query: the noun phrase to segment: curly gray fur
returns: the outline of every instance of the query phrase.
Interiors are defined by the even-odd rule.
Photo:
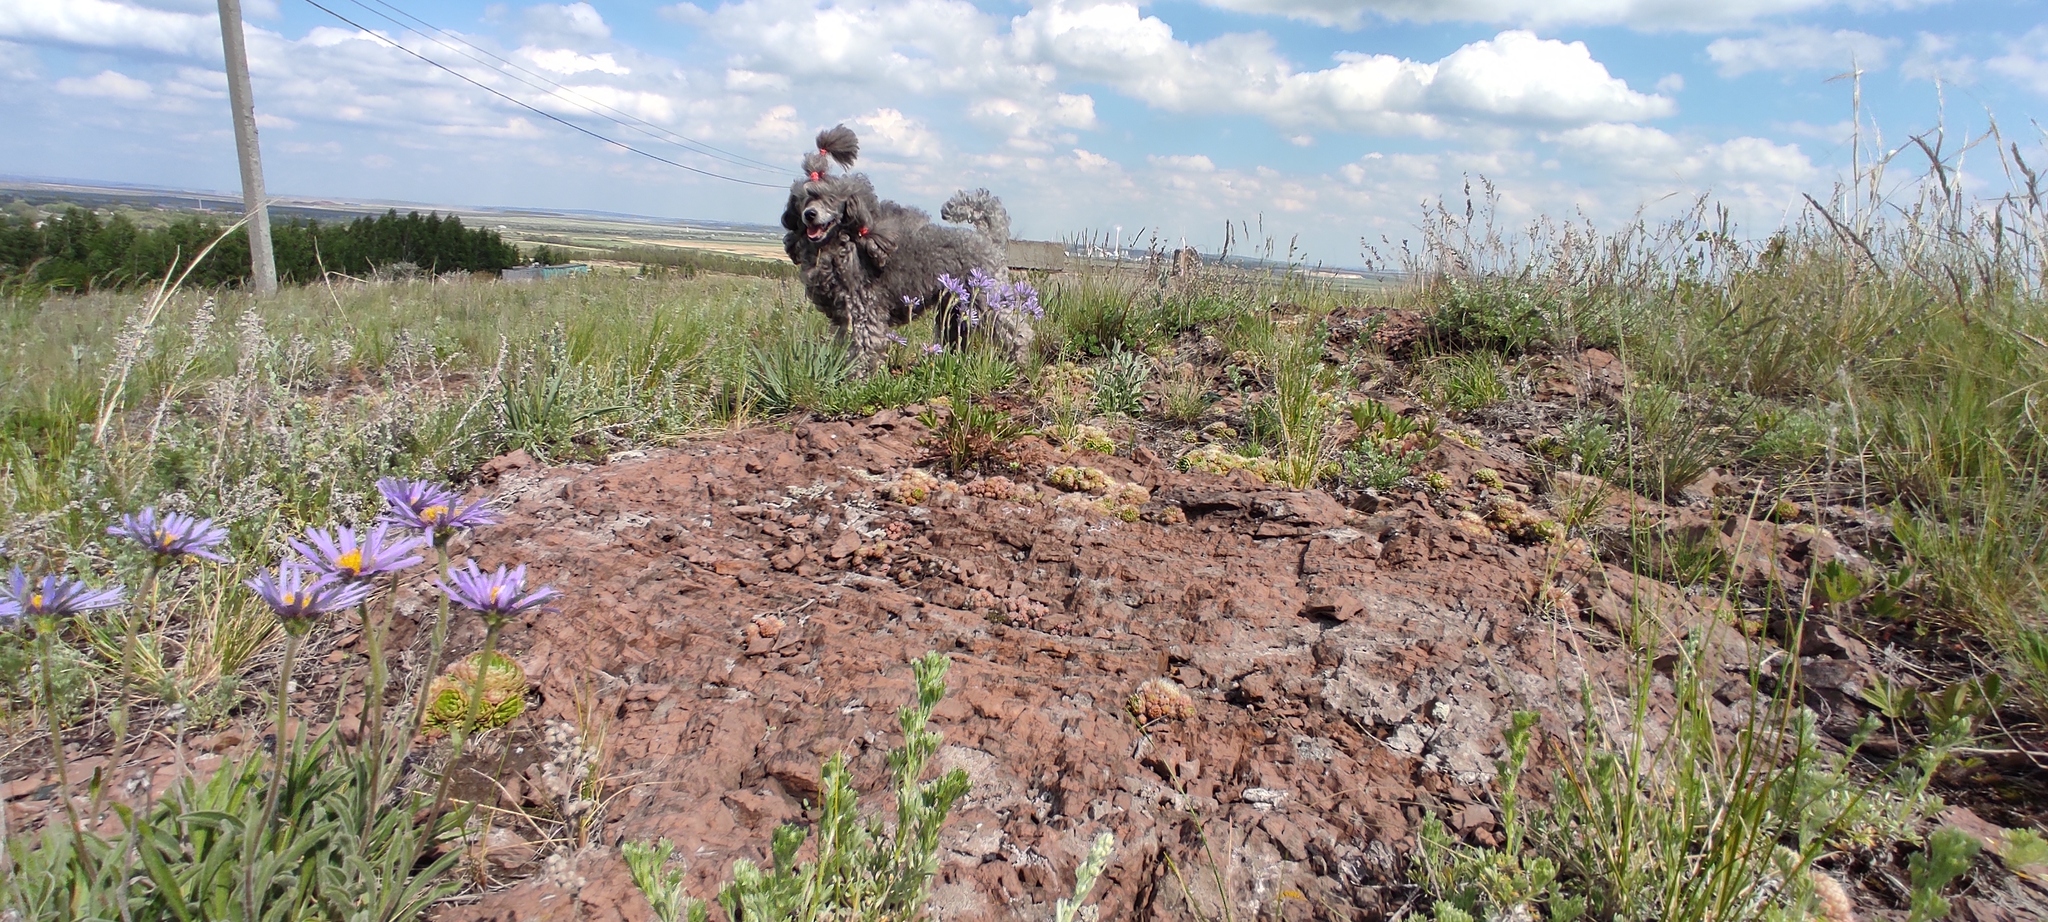
[[[907,323],[928,310],[936,310],[939,337],[949,347],[963,343],[972,331],[962,307],[939,281],[941,275],[964,281],[975,271],[1005,281],[1009,218],[999,199],[984,189],[958,193],[942,208],[941,216],[957,225],[936,224],[921,210],[879,198],[867,177],[858,173],[829,174],[827,159],[849,167],[859,153],[857,137],[842,125],[818,134],[818,151],[805,157],[805,178],[793,183],[782,218],[787,254],[800,269],[808,298],[832,321],[836,334],[864,371],[875,369],[886,349],[889,328]],[[1024,361],[1034,336],[1029,319],[973,306],[982,324],[1013,361]]]
[[[940,216],[945,221],[972,226],[1006,250],[1010,234],[1010,219],[1000,200],[986,188],[958,191],[941,207]]]

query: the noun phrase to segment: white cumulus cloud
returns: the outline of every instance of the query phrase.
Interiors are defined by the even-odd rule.
[[[1732,183],[1766,183],[1790,190],[1817,179],[1820,171],[1796,144],[1780,144],[1763,138],[1744,136],[1720,142],[1690,142],[1653,127],[1612,123],[1585,126],[1558,133],[1554,139],[1561,147],[1579,156],[1595,168],[1629,177],[1676,180],[1694,186],[1713,186]]]
[[[741,0],[708,10],[684,3],[665,11],[727,51],[723,83],[731,91],[829,99],[887,98],[886,93],[966,96],[969,118],[1009,136],[1013,145],[1034,150],[1071,147],[1071,131],[1096,127],[1094,98],[1062,89],[1078,82],[1101,83],[1152,107],[1168,111],[1257,115],[1297,135],[1304,126],[1432,136],[1469,124],[1502,123],[1562,126],[1663,117],[1676,110],[1669,97],[1637,91],[1615,76],[1581,42],[1563,42],[1516,29],[1461,46],[1436,62],[1353,52],[1338,53],[1328,68],[1303,68],[1283,55],[1270,35],[1230,32],[1197,44],[1178,39],[1172,27],[1131,0],[1047,0],[1004,24],[963,0]]]
[[[1670,115],[1675,108],[1667,98],[1636,93],[1594,59],[1583,43],[1540,39],[1527,31],[1509,31],[1491,40],[1468,44],[1441,61],[1430,89],[1432,102],[1448,110],[1556,122],[1579,123],[1598,120],[1629,120]]]
[[[1296,69],[1264,34],[1227,34],[1196,46],[1176,39],[1169,25],[1128,2],[1089,3],[1084,0],[1053,0],[1014,20],[1014,40],[1022,55],[1058,66],[1064,74],[1107,82],[1126,94],[1164,110],[1252,113],[1284,126],[1319,124],[1362,130],[1438,134],[1444,117],[1563,124],[1634,120],[1668,115],[1675,110],[1669,98],[1635,92],[1592,57],[1583,42],[1563,43],[1516,29],[1463,46],[1436,63],[1352,52],[1340,53],[1333,68],[1305,71]]]
[[[60,79],[56,85],[58,92],[68,95],[117,99],[133,101],[146,99],[154,94],[149,83],[112,70],[105,70],[89,78],[79,78],[73,77]]]
[[[935,158],[940,152],[942,144],[938,136],[922,123],[893,108],[880,108],[847,121],[856,128],[862,140],[863,153],[872,151],[903,159],[917,160]]]
[[[1974,78],[1979,62],[1974,56],[1958,51],[1958,42],[1954,37],[1922,32],[1917,36],[1912,50],[1900,64],[1900,72],[1908,78],[1954,82],[1969,82]],[[2039,39],[2048,39],[2048,35],[2040,35],[2031,47],[2040,48]]]
[[[525,10],[526,35],[531,39],[539,41],[577,39],[588,41],[602,41],[611,38],[611,30],[598,11],[588,1],[563,5],[543,4]]]
[[[1058,93],[1047,99],[1043,97],[1019,99],[1001,96],[984,98],[971,104],[968,110],[969,117],[1010,137],[1010,144],[1020,149],[1041,151],[1049,150],[1055,141],[1066,144],[1074,143],[1075,135],[1061,129],[1091,129],[1097,127],[1094,101],[1089,95]]]
[[[557,74],[571,75],[592,71],[596,71],[616,76],[622,76],[631,73],[630,69],[619,64],[609,52],[587,55],[568,49],[544,49],[528,46],[520,49],[519,54],[543,69]]]
[[[1853,30],[1826,30],[1809,27],[1794,27],[1774,30],[1751,37],[1717,39],[1706,46],[1708,57],[1715,62],[1721,75],[1731,77],[1757,71],[1829,69],[1847,71],[1853,66],[1868,70],[1881,69],[1899,41]]]
[[[2048,25],[2035,28],[2009,46],[2008,52],[1986,62],[1989,69],[2013,80],[2036,93],[2048,95],[2048,51],[2044,51],[2044,42],[2048,42]]]
[[[27,80],[33,78],[37,72],[38,59],[35,50],[26,46],[0,40],[0,75],[19,80]]]
[[[747,138],[763,148],[790,147],[794,148],[806,141],[806,126],[798,120],[796,108],[785,104],[775,106],[763,112],[745,132]]]
[[[1210,5],[1241,12],[1281,16],[1328,25],[1356,26],[1370,19],[1422,22],[1471,22],[1533,26],[1582,25],[1621,25],[1644,30],[1686,30],[1707,31],[1744,27],[1762,19],[1834,7],[1862,10],[1909,8],[1938,3],[1942,0],[1650,0],[1202,0]]]
[[[996,131],[1014,148],[1042,152],[1072,144],[1074,131],[1095,127],[1094,99],[1087,94],[1059,91],[1054,68],[1016,56],[998,20],[963,0],[740,0],[708,10],[684,3],[663,10],[667,18],[686,23],[726,52],[724,86],[735,93],[760,94],[762,102],[781,103],[792,96],[840,106],[843,112],[884,100],[901,107],[901,96],[964,96],[967,119]]]
[[[152,8],[113,0],[0,0],[0,38],[17,42],[103,49],[135,49],[177,56],[220,56],[220,33],[217,15],[205,15]]]
[[[1169,156],[1148,156],[1147,161],[1155,168],[1176,172],[1214,173],[1217,167],[1207,155],[1171,155]]]

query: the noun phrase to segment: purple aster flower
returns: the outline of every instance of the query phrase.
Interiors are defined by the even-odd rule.
[[[1009,287],[1002,296],[1003,307],[1010,311],[1027,315],[1037,319],[1042,319],[1044,315],[1038,292],[1027,282],[1020,281]]]
[[[409,528],[417,529],[439,541],[459,530],[494,524],[498,521],[497,515],[482,499],[466,502],[453,489],[425,480],[405,480],[397,478],[383,478],[376,484],[388,504],[385,520]]]
[[[894,344],[899,345],[907,345],[908,340],[900,334],[891,332],[886,334],[887,339]]]
[[[937,281],[946,292],[951,295],[966,325],[971,328],[977,326],[979,321],[979,306],[981,299],[976,296],[985,286],[989,277],[977,269],[970,272],[969,281],[963,282],[947,273],[939,275]]]
[[[305,540],[291,542],[291,547],[304,557],[309,564],[321,571],[349,580],[364,580],[424,563],[424,557],[417,553],[428,544],[427,536],[415,535],[393,538],[389,523],[376,525],[363,536],[349,526],[339,526],[333,529],[313,528],[306,531]]]
[[[138,513],[122,515],[119,525],[106,529],[109,535],[129,538],[166,563],[188,557],[195,557],[225,563],[227,559],[214,551],[227,539],[226,531],[209,518],[204,519],[176,512],[165,513],[159,517],[154,507],[145,507]]]
[[[435,584],[456,603],[481,615],[487,623],[501,624],[513,615],[544,606],[560,594],[557,590],[543,585],[529,592],[524,590],[525,565],[509,569],[502,565],[491,573],[482,572],[473,560],[468,560],[463,569],[450,569],[448,583],[436,579]]]
[[[0,586],[0,623],[9,623],[26,618],[36,620],[45,626],[58,619],[90,611],[114,607],[124,603],[124,593],[118,586],[94,591],[79,580],[48,575],[32,582],[17,565],[12,569],[4,586]]]
[[[945,350],[944,345],[939,343],[929,343],[922,347],[923,353],[927,355],[936,355],[943,354]]]
[[[275,572],[261,572],[247,583],[291,630],[302,630],[320,616],[362,604],[374,591],[374,585],[365,581],[352,581],[332,573],[324,573],[302,563],[287,561],[280,564]]]
[[[924,300],[921,296],[909,295],[904,295],[901,300],[907,311],[914,314],[917,309],[922,307]]]
[[[975,290],[986,291],[998,288],[1001,283],[994,277],[977,267],[970,269],[968,281],[969,287]]]

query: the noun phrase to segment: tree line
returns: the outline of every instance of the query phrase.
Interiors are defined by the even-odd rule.
[[[76,206],[41,222],[22,216],[0,216],[0,285],[25,283],[63,291],[121,288],[155,282],[181,268],[223,233],[223,223],[195,216],[180,217],[163,228],[143,229],[123,214],[107,218]],[[517,247],[503,240],[495,230],[465,227],[458,216],[412,212],[402,217],[393,209],[380,216],[327,224],[300,218],[272,224],[273,248],[280,282],[301,283],[317,280],[324,270],[362,276],[404,262],[427,272],[496,271],[522,262]],[[250,274],[250,252],[246,228],[236,228],[191,272],[186,284],[205,287],[244,285]]]

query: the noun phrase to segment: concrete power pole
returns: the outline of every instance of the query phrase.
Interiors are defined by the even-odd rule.
[[[253,288],[260,295],[275,294],[278,284],[270,231],[243,25],[240,0],[218,0],[225,61],[247,220],[246,228],[251,250]]]

